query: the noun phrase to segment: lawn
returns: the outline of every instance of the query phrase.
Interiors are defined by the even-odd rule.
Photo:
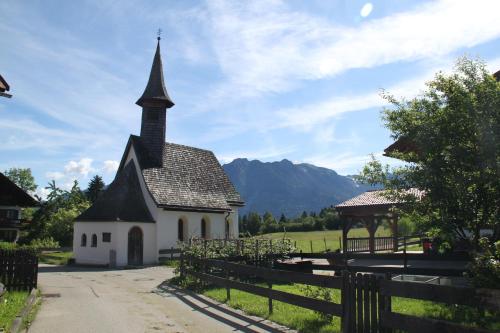
[[[56,265],[66,265],[69,259],[73,256],[73,252],[69,251],[52,251],[48,252],[45,252],[40,254],[39,258],[39,262],[42,263]]]
[[[228,305],[234,308],[240,309],[247,313],[268,319],[303,333],[328,333],[340,331],[340,318],[336,317],[329,319],[318,313],[310,310],[276,301],[273,301],[273,314],[268,315],[268,299],[237,290],[231,290],[231,300],[227,301]],[[424,317],[441,319],[475,327],[480,326],[495,331],[500,330],[500,316],[489,313],[481,313],[480,311],[463,306],[454,306],[426,301],[394,297],[392,297],[392,308],[394,312]],[[296,294],[305,295],[305,286],[298,284],[279,284],[273,285],[274,289]],[[203,291],[203,294],[220,302],[226,302],[226,288],[210,288]],[[336,303],[340,303],[340,290],[330,289],[331,300]]]
[[[4,331],[8,332],[13,321],[24,306],[26,299],[29,293],[25,291],[13,291],[11,292],[6,292],[1,300],[0,307],[0,331]]]
[[[284,237],[296,242],[297,249],[305,252],[311,252],[311,240],[312,242],[312,252],[324,252],[325,248],[332,251],[340,248],[340,240],[342,237],[342,230],[327,230],[323,231],[296,232],[278,233],[273,233],[262,235],[263,238],[279,239]],[[349,231],[348,237],[368,237],[368,231],[364,228],[354,228]],[[380,226],[375,235],[377,237],[386,236],[390,236],[390,229],[387,229]]]

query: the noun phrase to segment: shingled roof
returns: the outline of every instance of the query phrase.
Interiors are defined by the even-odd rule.
[[[172,143],[164,143],[163,167],[154,167],[147,149],[142,143],[140,137],[131,135],[118,172],[124,167],[124,163],[130,146],[134,148],[147,188],[158,206],[169,210],[230,211],[230,205],[243,206],[243,201],[214,155],[211,151]]]
[[[371,206],[392,205],[402,203],[401,201],[390,199],[385,196],[384,195],[385,190],[374,190],[365,192],[357,196],[343,202],[335,206],[337,208],[348,207]],[[423,192],[417,189],[409,189],[407,193],[413,195],[420,199]]]
[[[114,221],[137,222],[154,222],[149,210],[144,199],[137,174],[136,168],[134,163],[128,163],[117,175],[115,179],[90,208],[83,212],[76,220],[79,221]]]

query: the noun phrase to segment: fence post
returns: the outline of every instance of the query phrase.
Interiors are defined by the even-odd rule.
[[[311,239],[310,241],[310,245],[311,253],[313,253],[313,244]]]
[[[404,271],[406,274],[407,270],[407,258],[406,241],[406,237],[403,238],[404,246],[403,250],[404,258]]]
[[[231,297],[230,294],[230,289],[229,284],[227,284],[226,287],[226,300],[229,301]],[[226,280],[229,280],[226,282],[229,282],[230,277],[229,276],[229,270],[226,265],[225,267],[224,265],[225,276]],[[227,264],[227,258],[228,257],[224,258],[225,263]]]
[[[169,259],[173,260],[174,247],[172,245],[171,250],[171,257],[170,255],[171,258]]]
[[[259,258],[258,251],[259,241],[260,240],[256,239],[255,246],[255,266],[258,266],[258,256]]]
[[[272,284],[271,280],[268,280],[269,293],[268,300],[268,312],[270,316],[273,312],[273,307],[272,294],[271,296],[272,290]]]
[[[327,252],[327,248],[326,237],[324,237],[324,240],[325,252]]]
[[[350,304],[349,306],[350,299],[349,297],[350,293],[349,274],[345,269],[342,273],[343,283],[342,282],[341,297],[342,312],[341,325],[341,329],[342,333],[349,333],[350,323]]]
[[[184,255],[183,251],[181,251],[180,256],[180,276],[181,280],[184,279],[185,275],[184,259]]]

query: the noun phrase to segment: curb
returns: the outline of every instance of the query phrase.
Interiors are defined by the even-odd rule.
[[[33,307],[37,300],[37,292],[38,290],[34,288],[31,291],[22,310],[19,313],[14,320],[10,330],[11,333],[17,333],[21,332],[23,325],[23,323],[26,318],[30,313]]]

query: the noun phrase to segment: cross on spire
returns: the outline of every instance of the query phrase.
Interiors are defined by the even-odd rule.
[[[157,32],[157,36],[158,42],[161,38],[162,29],[160,27]]]

